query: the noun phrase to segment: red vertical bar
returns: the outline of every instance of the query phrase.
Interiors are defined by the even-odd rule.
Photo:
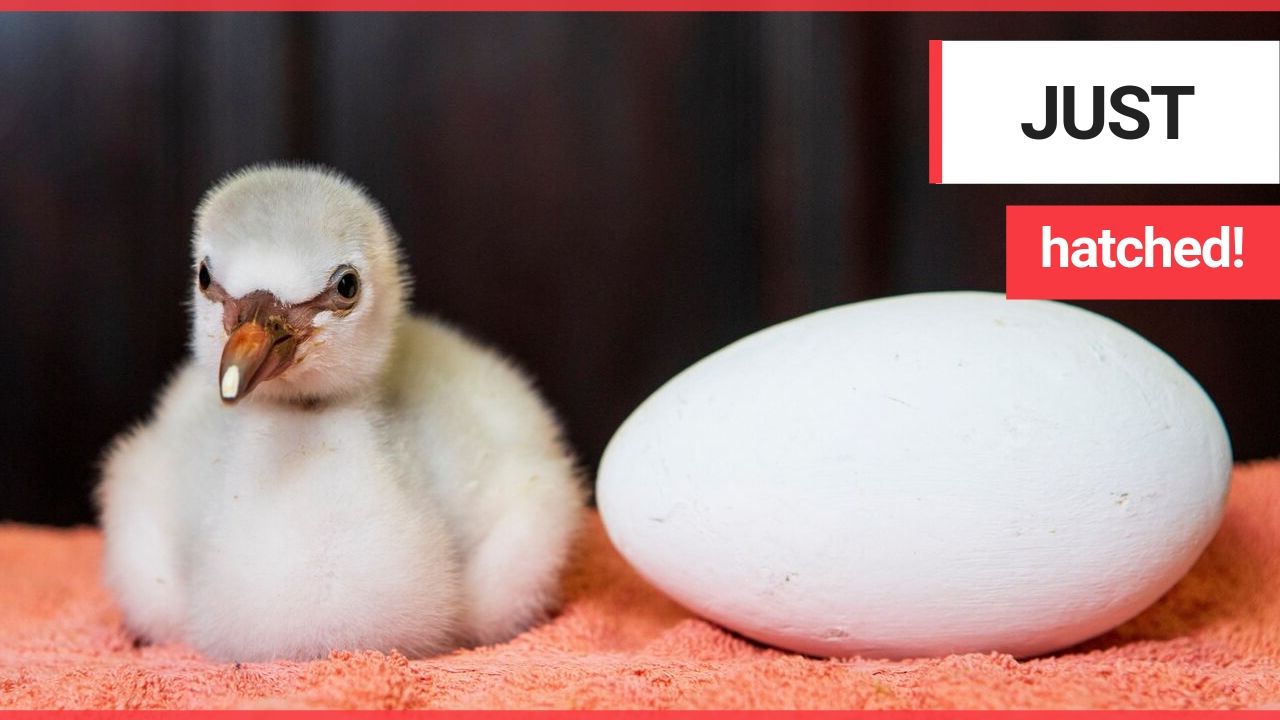
[[[942,40],[931,40],[929,46],[929,183],[938,184],[942,182]]]

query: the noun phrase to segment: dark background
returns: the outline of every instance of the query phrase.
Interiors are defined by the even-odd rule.
[[[925,290],[1003,288],[1003,207],[1015,203],[1277,203],[1277,187],[928,186],[927,181],[927,43],[928,39],[1280,39],[1278,15],[1076,14],[199,15],[0,15],[0,361],[5,424],[0,440],[0,519],[61,523],[89,522],[95,459],[112,436],[145,415],[157,389],[184,352],[190,214],[201,193],[218,176],[245,163],[271,159],[306,159],[332,164],[364,183],[385,205],[410,249],[418,308],[448,317],[518,357],[538,378],[590,468],[614,429],[639,401],[686,365],[743,334],[817,308],[882,295]],[[1138,330],[1187,366],[1218,402],[1240,459],[1280,453],[1280,302],[1082,302]]]

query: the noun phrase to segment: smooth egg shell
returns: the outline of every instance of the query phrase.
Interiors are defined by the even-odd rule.
[[[1231,453],[1226,430],[1213,403],[1192,377],[1161,350],[1118,323],[1073,306],[1043,301],[1012,301],[987,293],[931,293],[864,302],[811,314],[755,333],[700,361],[655,392],[622,425],[607,448],[598,476],[598,506],[613,543],[644,577],[693,611],[758,641],[813,655],[901,657],[996,651],[1028,656],[1066,647],[1112,628],[1146,608],[1186,573],[1219,525],[1229,484]]]

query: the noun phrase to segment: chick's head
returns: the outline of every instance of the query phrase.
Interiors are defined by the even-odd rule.
[[[251,394],[259,400],[314,401],[349,395],[370,387],[377,379],[390,353],[395,325],[404,314],[407,300],[406,276],[397,238],[379,206],[359,187],[334,171],[308,166],[267,165],[248,168],[228,176],[208,192],[197,210],[192,244],[191,349],[196,363],[209,369],[211,389],[215,386],[224,402],[237,403]]]

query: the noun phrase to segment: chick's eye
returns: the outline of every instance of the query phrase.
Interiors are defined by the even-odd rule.
[[[336,285],[336,289],[339,295],[344,298],[349,300],[354,298],[359,290],[359,281],[357,275],[353,272],[345,272],[339,279]]]
[[[207,290],[211,283],[211,277],[206,264],[202,261],[199,266],[198,271],[198,282],[200,290]]]

